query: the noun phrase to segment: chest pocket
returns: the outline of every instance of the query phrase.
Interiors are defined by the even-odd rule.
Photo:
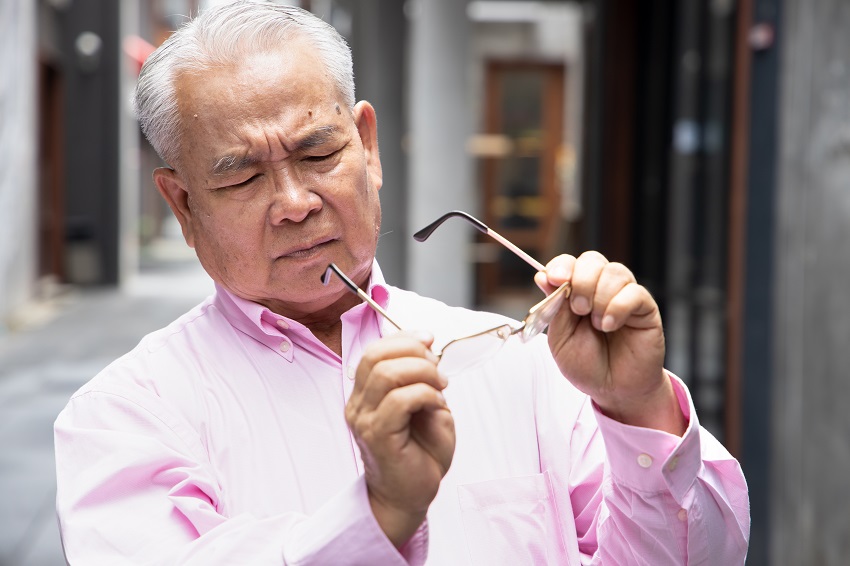
[[[469,552],[472,563],[478,565],[569,565],[560,518],[548,473],[544,473],[457,486],[463,523]]]

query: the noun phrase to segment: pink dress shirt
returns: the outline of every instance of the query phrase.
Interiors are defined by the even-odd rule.
[[[304,326],[218,288],[212,297],[162,330],[153,333],[75,393],[55,423],[57,508],[66,556],[71,564],[433,564],[437,565],[638,564],[744,564],[749,533],[748,491],[738,463],[698,422],[686,388],[671,376],[689,426],[683,438],[624,425],[606,418],[556,370],[544,337],[525,344],[510,339],[498,354],[465,375],[454,378],[444,393],[456,423],[457,445],[454,460],[423,525],[399,553],[386,538],[371,514],[358,450],[344,420],[343,408],[352,390],[354,373],[365,347],[391,329],[363,303],[343,315],[343,357],[327,349]],[[503,317],[459,309],[386,285],[375,263],[369,292],[405,328],[430,330],[440,343],[493,325]]]

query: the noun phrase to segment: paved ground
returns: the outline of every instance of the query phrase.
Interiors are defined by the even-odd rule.
[[[125,289],[71,290],[62,297],[27,330],[0,336],[0,566],[52,566],[65,564],[57,529],[54,509],[55,487],[52,423],[72,393],[112,360],[132,348],[145,333],[163,326],[196,304],[212,290],[212,285],[195,260],[183,254],[148,262],[138,278]]]

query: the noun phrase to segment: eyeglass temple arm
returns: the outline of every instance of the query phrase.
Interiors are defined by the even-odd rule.
[[[400,331],[403,329],[395,322],[392,319],[385,310],[366,293],[361,289],[350,279],[332,262],[327,268],[321,279],[323,285],[327,285],[330,280],[330,276],[333,271],[343,282],[350,291],[356,294],[373,309],[380,314],[391,324]]]
[[[540,263],[514,244],[490,228],[478,219],[463,211],[452,211],[445,214],[413,235],[414,239],[419,242],[423,242],[443,223],[450,218],[455,217],[461,218],[472,224],[475,228],[491,237],[513,252],[527,263],[538,271],[545,271],[545,266]]]

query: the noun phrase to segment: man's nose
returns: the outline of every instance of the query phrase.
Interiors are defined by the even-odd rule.
[[[302,221],[313,212],[322,209],[322,200],[311,183],[290,171],[278,171],[274,178],[274,184],[271,203],[269,208],[270,222],[274,224],[280,224],[286,221],[298,222]]]

